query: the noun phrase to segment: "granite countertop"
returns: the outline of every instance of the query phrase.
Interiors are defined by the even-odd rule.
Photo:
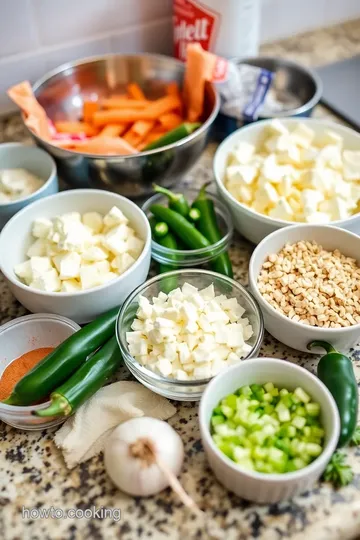
[[[66,469],[61,453],[55,448],[52,431],[23,432],[0,423],[1,452],[0,457],[0,529],[5,540],[26,539],[52,540],[115,539],[133,540],[139,538],[186,540],[209,538],[200,520],[189,515],[173,493],[168,489],[149,499],[132,498],[118,491],[106,476],[101,456],[94,458],[70,471]],[[227,540],[258,538],[265,540],[277,540],[281,538],[324,540],[360,538],[360,449],[345,450],[356,474],[352,484],[338,492],[325,483],[318,484],[313,490],[291,501],[269,506],[258,506],[241,500],[227,492],[215,479],[207,464],[201,444],[197,419],[197,404],[179,402],[176,415],[169,422],[179,432],[185,445],[186,455],[181,481],[186,490],[225,532]],[[303,35],[264,47],[264,53],[292,58],[308,65],[318,65],[351,56],[360,51],[360,20]],[[53,520],[48,519],[36,520],[22,519],[22,506],[44,508],[55,507],[63,509],[96,507],[119,508],[122,515],[119,523],[109,519]],[[287,348],[266,334],[260,353],[261,356],[285,358],[314,371],[318,358]],[[236,235],[230,250],[236,279],[246,286],[248,262],[253,247]],[[4,281],[0,275],[0,323],[24,314],[25,310],[16,302]],[[27,137],[18,114],[0,120],[0,141],[26,141]],[[211,161],[216,145],[210,145],[186,180],[193,184],[201,184],[212,177]],[[360,345],[351,352],[358,380],[360,380]],[[317,107],[316,116],[330,116],[323,108]]]

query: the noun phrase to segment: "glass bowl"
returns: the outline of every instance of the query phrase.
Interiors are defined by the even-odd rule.
[[[80,325],[69,319],[55,314],[39,313],[17,318],[1,326],[0,331],[0,378],[8,365],[15,359],[32,350],[45,347],[56,347],[62,342],[80,329]],[[0,420],[16,428],[29,431],[42,430],[46,428],[51,428],[65,421],[66,417],[57,416],[42,418],[32,415],[32,411],[47,408],[50,404],[50,400],[40,404],[27,406],[16,406],[0,403]]]
[[[198,401],[211,378],[186,381],[182,381],[164,377],[154,372],[137,362],[130,353],[126,339],[126,332],[131,331],[131,325],[137,313],[139,296],[145,296],[150,301],[162,291],[170,292],[173,288],[180,287],[186,282],[200,289],[206,288],[213,283],[216,295],[223,294],[230,298],[235,297],[245,310],[244,317],[248,318],[253,328],[254,333],[248,343],[253,347],[245,359],[257,356],[264,334],[264,326],[262,314],[256,301],[251,294],[241,285],[234,280],[214,272],[197,269],[193,270],[179,270],[162,274],[149,280],[131,293],[120,310],[116,324],[116,334],[120,349],[127,367],[137,380],[152,391],[168,398],[180,401]]]
[[[194,250],[186,250],[182,249],[176,250],[170,249],[162,246],[154,240],[152,240],[152,258],[158,262],[165,264],[175,268],[180,267],[193,267],[206,265],[219,255],[229,249],[234,229],[230,213],[226,206],[210,192],[206,191],[209,198],[213,201],[219,227],[223,237],[217,242],[210,247],[202,248]],[[143,204],[142,209],[148,218],[151,216],[150,208],[152,204],[168,205],[168,198],[161,194],[155,194]],[[181,192],[191,204],[195,199],[199,193],[199,189],[182,189]]]

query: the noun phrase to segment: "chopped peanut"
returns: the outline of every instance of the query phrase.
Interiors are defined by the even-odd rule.
[[[315,242],[301,241],[294,244],[286,244],[279,253],[269,255],[263,265],[258,278],[258,288],[264,299],[278,311],[293,320],[307,325],[328,328],[339,328],[360,324],[360,268],[355,259],[345,256],[337,249],[332,252],[325,250]]]

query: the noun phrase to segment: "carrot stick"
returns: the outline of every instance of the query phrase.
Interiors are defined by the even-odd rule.
[[[83,133],[88,136],[93,136],[97,134],[97,130],[91,125],[85,122],[67,121],[59,121],[54,123],[55,127],[58,132],[63,133],[74,134]]]
[[[180,94],[180,92],[178,84],[176,81],[171,81],[173,82],[168,83],[166,87],[166,91],[167,95],[172,95],[179,96]]]
[[[140,137],[143,138],[152,130],[156,122],[152,121],[145,120],[143,121],[139,120],[132,125],[131,131]]]
[[[181,100],[175,96],[166,96],[154,101],[143,110],[130,109],[113,109],[105,111],[99,111],[94,114],[93,119],[93,124],[96,126],[102,126],[111,123],[135,122],[139,120],[157,120],[160,116],[173,110],[179,109],[181,106]]]
[[[137,153],[137,150],[126,141],[120,137],[101,137],[97,136],[87,140],[81,141],[72,141],[71,149],[81,152],[103,155],[129,155]]]
[[[146,99],[144,94],[142,90],[138,84],[136,83],[129,83],[127,87],[128,93],[130,97],[136,100],[144,100]]]
[[[127,128],[127,124],[108,124],[103,128],[99,134],[99,137],[115,137],[120,136],[125,132]]]
[[[102,100],[101,105],[106,109],[145,109],[151,102],[147,100],[142,100],[123,98],[117,98],[111,97],[106,99]]]
[[[92,121],[93,114],[99,109],[99,106],[98,102],[94,101],[84,101],[83,106],[83,121],[87,123],[91,123]]]
[[[167,130],[171,130],[180,125],[183,121],[182,117],[178,114],[174,113],[167,113],[165,114],[160,116],[159,121],[162,127]]]

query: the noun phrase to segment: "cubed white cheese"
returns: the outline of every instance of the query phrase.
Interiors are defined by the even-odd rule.
[[[258,167],[254,165],[232,165],[228,167],[226,172],[229,185],[251,185],[255,180],[258,174]]]
[[[120,274],[124,273],[127,269],[131,267],[136,261],[134,257],[132,257],[129,253],[125,252],[120,255],[117,255],[113,260],[111,264],[111,267],[115,269]]]
[[[71,293],[76,292],[81,290],[81,286],[79,282],[77,280],[73,279],[68,279],[70,280],[66,280],[62,281],[61,291],[64,292]]]
[[[29,248],[26,254],[29,258],[36,256],[42,257],[47,255],[47,242],[42,238],[38,238]]]
[[[90,229],[94,235],[101,233],[103,226],[103,220],[101,214],[97,212],[88,212],[83,214],[82,221],[84,225]]]
[[[306,149],[310,148],[315,136],[315,132],[304,123],[298,123],[294,130],[292,130],[291,134],[291,138],[296,145],[302,148]]]
[[[107,250],[98,246],[92,246],[88,248],[81,254],[81,259],[84,261],[100,261],[108,259],[109,254]]]
[[[32,269],[31,265],[30,260],[26,260],[28,261],[15,265],[14,270],[15,274],[21,279],[25,281],[25,283],[29,284],[32,280]]]
[[[127,225],[128,221],[128,220],[121,210],[117,207],[115,206],[110,209],[110,210],[105,216],[103,220],[104,225],[108,228],[111,228],[117,226],[115,225],[123,224]]]
[[[211,378],[212,374],[211,364],[207,362],[202,365],[197,366],[194,368],[193,375],[194,379],[198,379],[198,380]]]
[[[52,233],[53,225],[51,220],[46,218],[38,218],[34,220],[32,227],[32,235],[36,238],[48,238],[51,233]]]
[[[244,141],[241,141],[236,147],[232,155],[234,162],[238,164],[246,164],[250,162],[255,152],[255,146],[251,144]]]
[[[65,280],[79,277],[80,273],[81,256],[75,252],[67,253],[62,255],[58,255],[53,258],[54,263],[60,275],[60,280]]]
[[[40,276],[49,270],[52,269],[51,259],[48,257],[44,257],[34,256],[30,258],[30,266],[33,280],[34,280],[39,276]]]
[[[356,151],[344,150],[343,154],[344,174],[344,178],[349,181],[360,181],[360,151]]]
[[[30,287],[43,291],[48,292],[57,292],[61,290],[61,282],[59,278],[58,274],[55,268],[51,268],[33,277],[33,281],[30,283]]]
[[[293,221],[294,219],[294,213],[291,207],[287,201],[285,197],[280,197],[275,206],[275,207],[269,210],[269,216],[275,219],[277,219],[287,221]]]
[[[144,241],[139,238],[135,236],[132,236],[127,239],[126,246],[126,250],[132,255],[137,258],[138,258],[143,250],[144,245]]]
[[[215,376],[229,366],[228,365],[226,361],[218,359],[214,359],[211,366],[211,375],[214,376]]]
[[[161,356],[156,364],[156,367],[162,376],[167,377],[172,374],[172,366],[171,362],[167,359]]]

